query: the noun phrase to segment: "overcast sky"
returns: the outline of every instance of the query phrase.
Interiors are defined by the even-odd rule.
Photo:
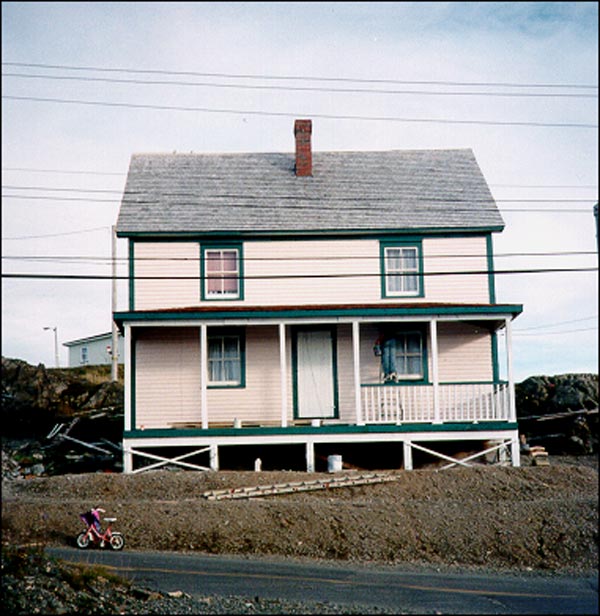
[[[523,314],[514,321],[514,369],[517,382],[533,375],[598,371],[598,306],[596,218],[598,163],[598,2],[353,2],[267,3],[189,2],[2,2],[2,356],[54,366],[54,337],[49,327],[57,327],[61,367],[67,364],[66,341],[111,331],[111,288],[110,281],[10,278],[5,274],[110,275],[111,235],[131,155],[140,152],[293,152],[293,118],[312,118],[314,151],[472,148],[502,213],[506,230],[493,236],[497,270],[568,269],[577,271],[498,274],[496,282],[497,302],[524,304]],[[127,310],[127,286],[118,284],[118,309]],[[118,240],[118,258],[126,258],[126,241]],[[122,260],[118,274],[127,274]]]

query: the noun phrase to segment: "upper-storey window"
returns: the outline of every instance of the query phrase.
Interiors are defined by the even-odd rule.
[[[382,297],[408,297],[423,296],[422,267],[422,254],[421,241],[381,242]]]
[[[224,245],[204,247],[202,253],[202,299],[243,299],[242,247],[238,245]]]

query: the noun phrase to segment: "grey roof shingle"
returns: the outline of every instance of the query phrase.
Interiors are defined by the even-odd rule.
[[[425,229],[502,229],[503,221],[471,149],[447,150],[368,151],[358,152],[313,152],[313,177],[296,177],[294,171],[294,154],[278,153],[216,154],[136,154],[132,156],[117,225],[117,233],[122,236],[141,233],[245,233],[389,231]]]

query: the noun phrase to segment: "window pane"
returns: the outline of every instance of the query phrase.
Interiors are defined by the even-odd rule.
[[[406,336],[406,348],[408,353],[421,353],[421,345],[420,340],[421,342],[420,336],[411,334]]]
[[[404,270],[416,270],[417,266],[416,251],[413,249],[405,249],[403,252],[403,264],[402,266]]]
[[[210,277],[207,281],[207,292],[210,294],[218,294],[222,292],[222,288],[221,279],[219,278]]]
[[[413,375],[421,375],[421,366],[422,362],[420,356],[408,356],[407,359],[407,363],[406,374]]]
[[[240,365],[239,360],[227,360],[223,362],[224,370],[224,380],[231,382],[240,382]]]
[[[234,251],[223,251],[222,256],[222,261],[223,265],[222,267],[223,271],[230,272],[237,272],[237,251],[233,250]]]
[[[238,337],[225,337],[224,340],[224,358],[238,358]]]
[[[222,267],[222,261],[220,251],[206,251],[205,255],[206,265],[206,270],[209,272],[217,272],[221,271]]]
[[[418,281],[417,276],[413,275],[409,276],[404,276],[405,290],[405,291],[410,292],[414,292],[418,291]]]
[[[388,279],[388,290],[391,292],[402,292],[402,276],[395,276],[388,276],[387,281]]]
[[[223,291],[226,293],[230,293],[237,294],[238,290],[238,281],[237,277],[232,277],[224,276],[222,280],[223,284]]]
[[[209,361],[209,382],[218,382],[223,380],[222,375],[222,365],[220,361]]]
[[[386,249],[387,260],[386,267],[389,270],[397,271],[397,270],[401,269],[401,253],[400,249]]]

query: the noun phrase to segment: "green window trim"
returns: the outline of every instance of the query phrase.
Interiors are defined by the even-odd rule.
[[[207,374],[207,389],[237,389],[246,387],[246,337],[244,328],[207,328],[207,341],[208,345],[207,354],[208,365],[206,366]],[[227,360],[224,355],[211,359],[210,355],[211,341],[220,340],[223,346],[225,338],[237,338],[239,357],[239,379],[229,381],[225,380],[219,381],[211,381],[211,362],[219,362],[223,363]]]
[[[243,245],[241,242],[202,242],[200,246],[201,257],[200,262],[200,294],[201,300],[206,302],[240,300],[244,300],[244,268]],[[207,255],[211,251],[215,253],[236,252],[235,263],[235,270],[228,270],[234,275],[228,276],[225,269],[215,271],[215,275],[214,280],[220,280],[224,283],[227,279],[237,279],[237,288],[235,293],[228,293],[223,290],[221,293],[209,293],[207,288],[210,274]]]
[[[423,264],[422,238],[408,237],[404,237],[396,240],[390,240],[380,241],[380,262],[381,284],[381,297],[384,299],[398,299],[405,298],[424,297],[425,293],[424,287]],[[413,249],[416,253],[414,273],[417,289],[413,291],[409,290],[394,292],[389,289],[389,283],[394,274],[389,272],[386,265],[388,257],[389,250],[397,249],[401,251]],[[402,272],[396,272],[396,275],[402,275]],[[404,273],[403,275],[407,276],[410,274]]]

